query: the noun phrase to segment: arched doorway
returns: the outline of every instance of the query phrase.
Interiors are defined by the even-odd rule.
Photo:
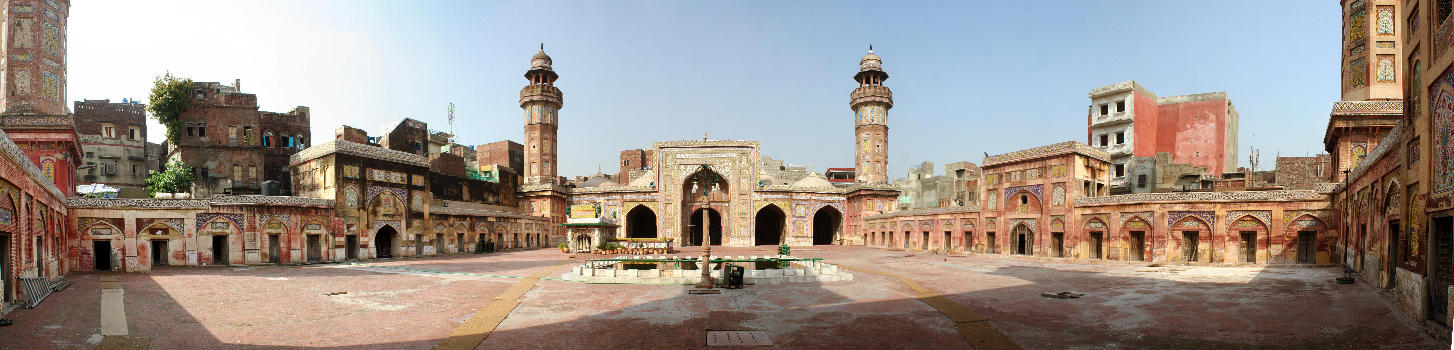
[[[722,228],[722,218],[719,210],[730,210],[730,191],[727,179],[709,165],[700,165],[696,171],[683,178],[681,202],[682,208],[681,213],[692,212],[691,216],[685,216],[686,222],[681,222],[685,228],[681,231],[689,236],[683,241],[688,245],[701,245],[703,229],[702,224],[704,212],[709,222],[706,233],[710,236],[708,244],[715,245],[722,244],[721,232]]]
[[[1026,255],[1033,255],[1034,239],[1033,231],[1027,226],[1023,224],[1015,226],[1012,230],[1012,237],[1015,241],[1015,254]]]
[[[825,206],[814,214],[813,225],[813,245],[827,245],[832,244],[841,225],[842,219],[841,213],[835,208],[831,206]]]
[[[626,221],[627,238],[657,238],[657,215],[650,209],[643,205],[638,205],[627,213]]]
[[[782,243],[782,232],[785,225],[785,214],[777,205],[769,204],[757,212],[754,234],[755,236],[755,245],[777,245]]]
[[[702,217],[705,212],[708,216],[709,232],[710,245],[721,245],[721,216],[716,210],[709,208],[703,208],[694,211],[688,224],[690,235],[689,239],[690,245],[699,246],[702,244],[702,229],[701,227]]]
[[[376,249],[375,258],[389,258],[393,257],[393,250],[398,236],[396,230],[390,225],[385,225],[375,234],[374,241],[374,245]]]

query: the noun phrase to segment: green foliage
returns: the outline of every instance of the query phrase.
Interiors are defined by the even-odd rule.
[[[180,116],[191,103],[193,85],[191,80],[187,78],[177,78],[168,73],[155,79],[149,99],[147,108],[154,119],[167,128],[166,137],[171,144],[177,144],[183,127]]]
[[[190,192],[190,186],[195,180],[195,174],[179,160],[166,164],[164,171],[158,172],[153,170],[146,180],[147,186],[150,193],[173,193]]]
[[[625,248],[623,246],[617,243],[610,241],[604,241],[599,244],[598,245],[597,249],[602,250],[613,250]]]

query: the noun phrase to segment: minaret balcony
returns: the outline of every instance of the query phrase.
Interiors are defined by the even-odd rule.
[[[531,101],[545,101],[552,102],[557,105],[561,104],[563,97],[560,89],[549,85],[527,85],[520,92],[520,104],[524,104]]]
[[[890,109],[892,106],[892,93],[889,88],[881,86],[863,86],[854,90],[851,94],[850,106],[855,106],[862,103],[869,102],[881,102],[887,104]]]

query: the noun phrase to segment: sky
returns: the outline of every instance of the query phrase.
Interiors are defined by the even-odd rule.
[[[1320,154],[1328,114],[1339,95],[1340,8],[1335,1],[957,1],[929,2],[841,1],[278,1],[74,0],[68,22],[68,99],[146,99],[154,78],[167,72],[196,81],[241,82],[242,91],[256,94],[261,110],[285,112],[298,105],[311,108],[312,140],[329,140],[340,125],[352,125],[378,136],[405,116],[427,122],[431,129],[448,131],[447,105],[455,103],[457,142],[468,145],[523,139],[523,113],[517,102],[530,58],[542,44],[553,60],[565,101],[559,120],[559,174],[569,176],[618,171],[619,150],[651,147],[651,142],[711,138],[761,141],[761,154],[816,169],[853,166],[853,114],[848,104],[859,62],[871,43],[891,78],[884,82],[894,93],[894,108],[888,112],[889,175],[897,179],[924,160],[943,164],[1070,140],[1086,141],[1087,93],[1094,88],[1132,79],[1161,97],[1225,90],[1240,114],[1240,165],[1247,166],[1248,147],[1260,148],[1264,165],[1275,157]],[[161,142],[161,126],[151,121],[148,141]]]

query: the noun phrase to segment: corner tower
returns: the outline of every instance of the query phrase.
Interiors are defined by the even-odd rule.
[[[860,85],[851,94],[850,108],[855,112],[855,131],[856,135],[855,150],[856,178],[858,183],[886,183],[887,155],[887,111],[893,107],[891,91],[882,85],[889,75],[882,69],[881,61],[870,46],[869,51],[860,61],[860,71],[853,77]]]
[[[563,103],[561,91],[553,85],[559,76],[553,71],[551,58],[543,52],[543,43],[540,51],[532,57],[530,69],[525,73],[525,77],[529,80],[529,84],[521,90],[519,104],[524,111],[525,129],[525,156],[524,173],[526,185],[541,184],[555,184],[557,178],[556,149],[557,123],[557,114]]]

